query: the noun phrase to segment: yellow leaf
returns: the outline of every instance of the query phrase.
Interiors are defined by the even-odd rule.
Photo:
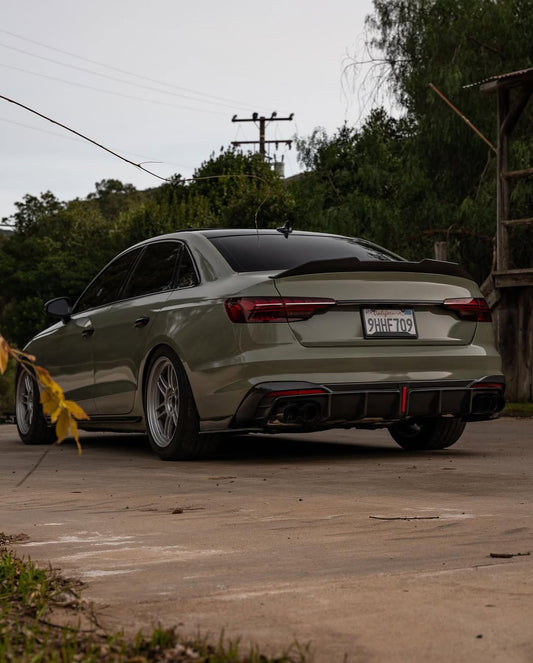
[[[70,430],[71,430],[71,434],[74,438],[76,442],[79,456],[80,455],[82,454],[82,450],[80,442],[79,443],[78,428],[77,423],[75,419],[71,419]]]
[[[59,415],[61,408],[61,404],[56,395],[48,388],[44,388],[41,393],[40,398],[44,416],[51,416],[52,423],[56,421]]]
[[[67,437],[70,431],[71,425],[72,420],[67,409],[62,408],[58,417],[55,430],[56,430],[57,442],[59,444]]]
[[[3,337],[0,334],[0,374],[4,373],[6,369],[9,357],[9,346]]]
[[[78,420],[89,419],[88,415],[85,412],[78,404],[73,401],[65,400],[64,405],[68,410],[71,416]]]
[[[53,380],[49,372],[45,369],[39,366],[36,366],[35,369],[38,379],[42,386],[46,388],[53,389],[53,387],[58,387],[57,383]]]

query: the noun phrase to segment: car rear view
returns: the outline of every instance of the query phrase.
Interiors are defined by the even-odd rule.
[[[273,324],[288,324],[294,341],[290,359],[286,356],[285,369],[272,357],[277,367],[266,379],[252,386],[236,412],[232,425],[240,429],[276,431],[317,430],[338,427],[387,427],[398,444],[410,449],[444,448],[457,441],[467,421],[487,419],[496,416],[503,406],[504,384],[499,354],[495,349],[490,311],[476,284],[459,265],[431,260],[410,263],[370,243],[336,236],[276,232],[256,235],[248,233],[209,237],[237,272],[268,271],[276,293],[273,297],[250,295],[228,298],[224,304],[232,324],[268,327]]]

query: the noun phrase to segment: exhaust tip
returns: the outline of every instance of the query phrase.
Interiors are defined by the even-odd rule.
[[[317,423],[323,416],[321,404],[315,401],[303,401],[298,403],[294,402],[290,403],[284,402],[278,404],[273,410],[269,419],[269,423],[274,424],[280,424],[302,426],[309,426]]]

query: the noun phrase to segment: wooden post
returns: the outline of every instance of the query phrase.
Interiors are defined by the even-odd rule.
[[[436,241],[434,244],[434,251],[435,259],[441,261],[447,261],[447,242],[443,241]]]
[[[509,112],[509,90],[504,87],[500,87],[497,94],[498,104],[498,130],[497,175],[497,271],[507,271],[509,268],[509,243],[508,230],[506,226],[503,222],[509,219],[509,193],[510,189],[508,180],[505,176],[508,171],[509,157],[509,134],[504,125]]]

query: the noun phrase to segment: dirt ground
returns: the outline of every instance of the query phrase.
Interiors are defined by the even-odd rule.
[[[13,546],[18,553],[52,565],[88,584],[84,596],[93,601],[105,626],[133,632],[160,623],[186,634],[220,634],[250,642],[275,655],[295,641],[310,645],[316,663],[383,661],[414,662],[533,662],[533,419],[506,419],[469,425],[461,441],[447,451],[411,454],[397,447],[386,432],[341,431],[303,436],[242,436],[229,439],[220,458],[205,462],[165,463],[153,456],[142,436],[83,434],[81,458],[71,442],[53,449],[23,485],[15,486],[42,455],[43,447],[26,447],[19,442],[13,425],[0,426],[0,530],[8,534],[26,533],[30,539]]]

